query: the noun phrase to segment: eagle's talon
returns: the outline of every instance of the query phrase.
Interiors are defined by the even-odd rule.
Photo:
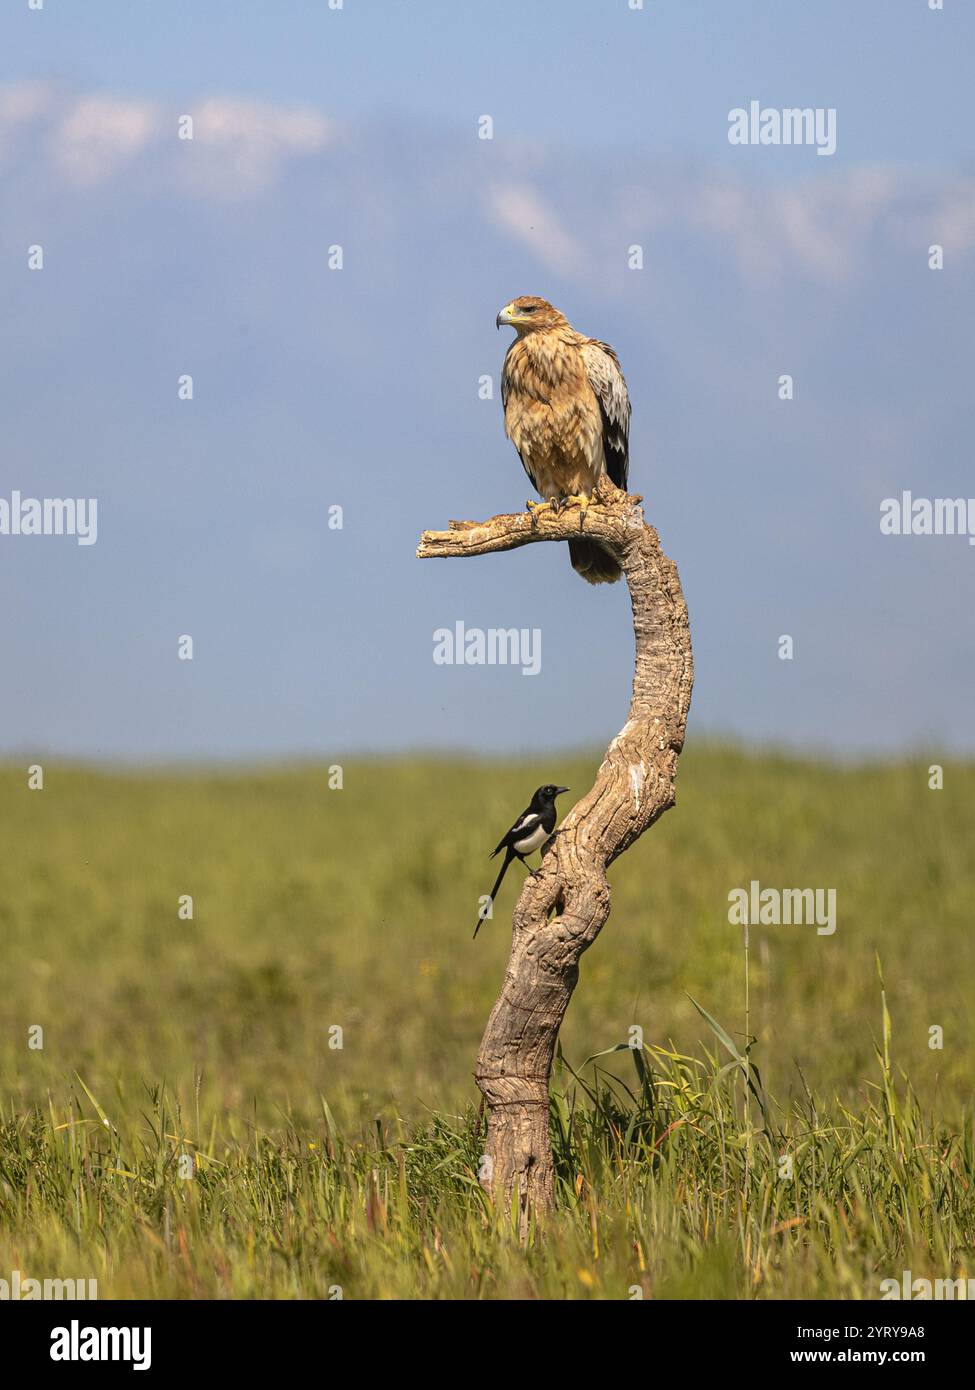
[[[580,510],[580,521],[579,528],[581,532],[584,528],[586,511],[593,499],[583,493],[578,494],[572,494],[566,497],[563,502],[563,507],[578,507]]]

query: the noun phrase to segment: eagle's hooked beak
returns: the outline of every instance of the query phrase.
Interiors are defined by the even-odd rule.
[[[513,306],[509,303],[501,309],[496,318],[496,326],[499,330],[502,325],[512,325],[513,317]]]

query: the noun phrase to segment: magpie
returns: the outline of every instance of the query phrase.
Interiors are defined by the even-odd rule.
[[[505,858],[487,903],[480,911],[474,933],[475,937],[500,887],[510,863],[516,858],[524,862],[527,855],[542,847],[553,834],[557,817],[555,799],[558,795],[568,791],[568,787],[546,784],[535,791],[530,804],[500,841],[490,857],[494,857],[505,849]],[[533,875],[537,872],[529,868],[529,873]]]

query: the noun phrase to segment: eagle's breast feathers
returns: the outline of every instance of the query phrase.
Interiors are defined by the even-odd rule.
[[[567,326],[516,337],[505,357],[501,386],[506,432],[517,449],[530,479],[542,498],[589,494],[604,471],[616,485],[626,490],[630,405],[626,386],[617,357],[610,346],[576,332]]]

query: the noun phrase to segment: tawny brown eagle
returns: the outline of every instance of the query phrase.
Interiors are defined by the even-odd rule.
[[[577,332],[562,313],[541,297],[525,295],[512,300],[498,313],[496,324],[514,327],[517,335],[506,352],[501,381],[506,433],[515,445],[528,477],[546,504],[586,506],[600,477],[606,473],[616,486],[626,491],[628,474],[628,435],[631,409],[627,388],[616,354],[610,345]],[[590,583],[614,582],[622,573],[613,557],[596,541],[581,537],[568,541],[572,566]]]

